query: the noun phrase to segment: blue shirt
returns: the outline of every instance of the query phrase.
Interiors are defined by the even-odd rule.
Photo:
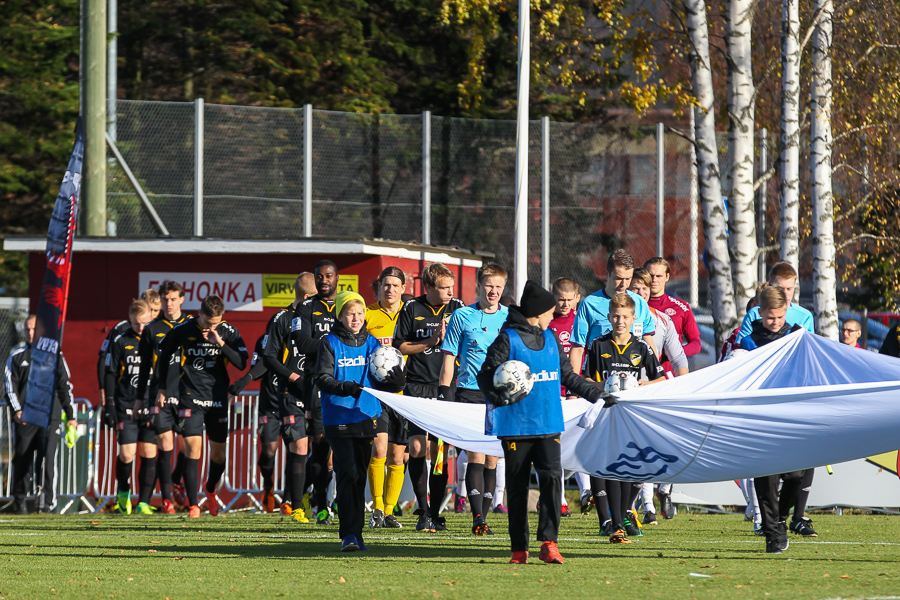
[[[476,377],[485,359],[488,347],[497,337],[508,316],[508,308],[500,305],[495,313],[486,313],[478,308],[478,303],[457,310],[452,313],[441,348],[444,353],[459,357],[459,367],[457,387],[472,390],[479,390]]]
[[[570,339],[571,343],[585,348],[589,347],[593,340],[611,331],[612,327],[608,318],[611,298],[602,289],[586,297],[579,305]],[[653,335],[655,331],[655,324],[647,302],[636,293],[628,290],[628,295],[635,301],[635,321],[630,331],[639,338],[645,335]]]
[[[812,313],[807,309],[795,303],[791,303],[786,312],[785,317],[785,322],[789,325],[799,325],[811,333],[815,333],[814,328],[814,321]],[[761,319],[759,308],[758,306],[753,308],[745,315],[738,333],[736,337],[736,343],[740,343],[743,338],[751,334],[753,321]]]

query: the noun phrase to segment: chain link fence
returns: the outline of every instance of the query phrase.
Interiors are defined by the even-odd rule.
[[[296,239],[303,237],[305,200],[310,201],[312,236],[335,238],[380,238],[414,243],[423,241],[423,166],[430,160],[430,213],[427,220],[432,244],[494,254],[498,262],[511,268],[514,262],[516,138],[515,121],[463,119],[429,115],[371,115],[313,110],[118,100],[115,144],[172,237],[191,237],[198,229],[194,206],[202,205],[202,237]],[[544,149],[541,120],[533,120],[529,128],[529,201],[528,274],[539,281],[546,256],[551,280],[564,275],[578,280],[588,293],[601,287],[607,253],[622,246],[630,250],[639,263],[656,254],[656,135],[653,128],[615,128],[593,125],[548,122],[548,145]],[[687,298],[690,269],[689,143],[674,134],[665,134],[665,255],[673,264],[673,290]],[[110,232],[122,238],[151,237],[160,234],[121,166],[110,151],[108,178],[108,214]],[[310,190],[304,190],[306,126],[311,130]],[[548,185],[549,245],[544,248],[542,190]],[[547,156],[550,178],[544,183],[541,170]],[[195,151],[199,138],[203,140],[199,160]],[[202,190],[197,190],[197,174],[202,174]],[[428,127],[431,144],[422,143]]]

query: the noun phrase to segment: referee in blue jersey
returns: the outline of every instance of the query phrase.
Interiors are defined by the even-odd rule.
[[[443,361],[439,383],[441,394],[445,400],[480,405],[484,405],[484,396],[478,387],[476,377],[484,361],[488,347],[496,338],[508,316],[508,308],[499,304],[508,278],[507,272],[500,265],[489,263],[478,269],[478,301],[474,304],[457,310],[452,313],[442,345]],[[477,453],[468,453],[469,458],[466,474],[466,488],[473,518],[472,534],[477,535],[489,535],[493,533],[487,525],[485,516],[491,506],[496,482],[497,457],[490,457]],[[459,362],[457,386],[454,393],[452,385],[457,358]]]

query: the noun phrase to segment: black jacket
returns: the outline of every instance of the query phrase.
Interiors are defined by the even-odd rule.
[[[900,357],[900,324],[898,324],[891,328],[891,329],[885,338],[884,342],[880,349],[880,354],[896,357]]]
[[[785,323],[779,331],[773,332],[764,327],[761,318],[752,322],[752,328],[750,336],[754,343],[759,347],[780,339],[786,335],[803,328],[799,325],[790,325]]]
[[[6,393],[10,405],[14,413],[22,410],[26,402],[26,393],[31,361],[31,346],[27,345],[13,351],[8,358],[5,370]],[[59,420],[61,412],[65,412],[66,420],[74,419],[74,411],[72,405],[72,386],[69,381],[70,377],[69,368],[61,352],[57,364],[57,376],[56,391],[50,417],[51,421]]]
[[[531,350],[542,350],[544,346],[543,330],[536,326],[530,325],[515,306],[511,306],[506,322],[503,326],[499,335],[487,350],[486,358],[477,376],[479,388],[492,401],[497,394],[494,390],[493,379],[497,367],[508,360],[510,355],[510,345],[507,330],[512,329],[519,334],[524,344]],[[589,381],[574,373],[567,356],[557,340],[556,341],[560,362],[561,384],[573,393],[585,398],[591,402],[595,402],[601,397],[601,390]]]

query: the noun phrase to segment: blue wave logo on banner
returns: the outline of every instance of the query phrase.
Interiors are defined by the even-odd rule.
[[[634,456],[622,453],[618,456],[616,461],[606,467],[606,471],[596,471],[597,475],[604,478],[623,479],[637,481],[649,481],[668,471],[668,464],[678,462],[678,456],[661,453],[649,446],[642,448],[634,442],[629,442],[626,447],[638,451]],[[660,461],[665,464],[660,465],[659,469],[651,473],[646,473],[642,467],[656,463]]]

